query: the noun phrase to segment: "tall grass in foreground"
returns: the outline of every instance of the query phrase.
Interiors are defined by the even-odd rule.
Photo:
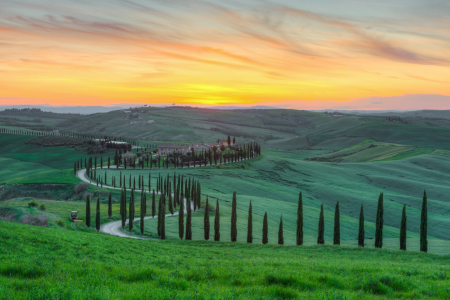
[[[450,257],[429,255],[425,253],[328,246],[296,246],[260,245],[241,243],[222,243],[191,241],[144,241],[107,236],[100,234],[56,230],[0,221],[0,299],[175,299],[381,299],[392,298],[448,299],[450,287]]]

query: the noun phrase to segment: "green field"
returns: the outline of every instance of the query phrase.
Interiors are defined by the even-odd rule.
[[[0,221],[0,250],[2,261],[0,268],[0,298],[5,299],[202,299],[396,299],[402,298],[448,299],[450,286],[448,279],[450,275],[449,257],[428,255],[423,253],[325,246],[303,246],[251,245],[240,243],[189,242],[165,241],[161,242],[133,240],[98,234],[36,227]]]
[[[30,136],[0,133],[0,162],[4,166],[0,171],[0,183],[77,183],[81,181],[73,177],[73,166],[75,161],[81,159],[89,158],[91,156],[68,147],[46,147],[27,144],[24,143],[37,137]],[[114,155],[112,151],[109,155]],[[106,152],[103,156],[107,156]]]
[[[313,160],[331,162],[366,162],[383,161],[398,160],[430,153],[435,150],[428,148],[398,144],[377,142],[370,140],[365,140],[353,146],[337,151],[320,155],[311,159]]]
[[[211,227],[209,242],[203,241],[203,208],[192,214],[193,241],[178,241],[178,217],[166,218],[166,241],[148,241],[157,237],[157,219],[146,219],[144,226],[144,241],[105,236],[82,224],[69,223],[68,219],[70,210],[78,210],[80,219],[85,220],[85,199],[87,194],[92,195],[91,218],[94,225],[95,199],[101,198],[101,224],[109,221],[106,211],[107,188],[92,186],[81,195],[71,192],[80,180],[73,175],[73,162],[90,156],[66,147],[41,147],[24,143],[33,137],[0,133],[0,162],[4,167],[0,169],[0,197],[0,209],[6,209],[17,214],[16,222],[24,214],[41,214],[49,216],[49,228],[37,228],[21,224],[1,222],[0,260],[11,262],[0,268],[0,298],[19,298],[31,294],[35,298],[86,298],[88,291],[91,298],[101,299],[149,297],[149,290],[156,298],[215,299],[245,298],[268,299],[300,298],[339,299],[372,298],[449,298],[448,261],[450,253],[450,186],[450,133],[446,127],[427,126],[422,122],[394,123],[377,116],[349,116],[285,110],[226,111],[152,108],[141,118],[157,122],[149,125],[130,124],[121,111],[89,116],[68,117],[52,123],[57,129],[109,134],[134,138],[142,143],[214,141],[229,134],[239,142],[256,141],[262,144],[262,156],[240,163],[196,168],[115,170],[97,169],[96,174],[103,178],[106,172],[109,186],[114,175],[119,183],[119,174],[127,180],[143,175],[146,190],[149,174],[154,189],[157,177],[176,174],[194,178],[201,183],[203,204],[207,196],[214,209],[219,201],[221,223],[221,243],[212,242],[214,213],[210,213]],[[361,204],[364,204],[366,248],[374,248],[375,223],[378,195],[384,192],[384,217],[383,250],[357,248],[358,221]],[[325,245],[332,245],[335,204],[340,201],[341,246],[316,247],[320,204],[325,206]],[[423,190],[428,194],[428,254],[419,253],[419,232]],[[305,247],[295,247],[296,216],[298,195],[303,192]],[[238,244],[230,245],[231,203],[233,191],[237,192]],[[393,251],[399,249],[399,228],[402,209],[406,203],[408,252]],[[251,200],[253,210],[253,242],[259,245],[246,245],[248,209]],[[263,216],[267,211],[269,245],[261,246]],[[285,246],[276,246],[279,221],[282,214]],[[119,220],[119,190],[114,190],[113,220]],[[48,207],[45,212],[28,208],[28,201],[34,199]],[[49,188],[49,184],[65,184],[61,192]],[[133,234],[140,236],[139,222],[135,222]],[[136,193],[136,217],[139,217],[139,197]],[[34,187],[44,191],[35,195],[31,191]],[[43,256],[50,249],[54,250],[51,255]],[[151,197],[146,197],[149,208]],[[102,157],[114,156],[112,152]],[[51,195],[40,200],[41,195]]]
[[[341,223],[341,239],[351,244],[356,244],[360,204],[364,204],[366,225],[366,238],[374,238],[374,225],[378,195],[383,191],[385,196],[385,239],[396,239],[399,235],[399,227],[402,206],[406,203],[407,209],[409,238],[418,238],[423,190],[427,190],[429,202],[428,233],[431,239],[449,239],[450,220],[447,215],[450,205],[445,196],[450,192],[450,188],[446,184],[450,178],[447,171],[450,167],[450,158],[438,155],[425,154],[398,160],[363,163],[326,163],[303,160],[314,155],[315,151],[299,151],[291,153],[274,151],[265,151],[263,157],[252,162],[244,162],[228,168],[219,167],[148,170],[97,170],[97,175],[103,176],[107,172],[108,184],[113,176],[120,177],[119,172],[129,180],[130,173],[133,177],[144,176],[147,190],[147,177],[151,174],[153,188],[159,174],[164,177],[168,172],[171,177],[174,171],[187,177],[192,176],[201,182],[204,201],[207,194],[213,202],[219,199],[220,211],[224,216],[229,216],[233,191],[238,193],[238,228],[242,228],[237,238],[244,242],[249,201],[252,201],[254,215],[253,219],[255,228],[262,228],[262,217],[266,211],[269,216],[269,240],[275,242],[280,215],[283,214],[286,244],[293,244],[295,236],[296,209],[299,191],[303,191],[305,210],[305,238],[307,244],[314,244],[316,240],[320,204],[323,203],[325,208],[325,234],[327,243],[332,242],[334,211],[335,202],[340,201]],[[200,215],[198,219],[194,218],[194,238],[202,239],[202,220]],[[177,237],[177,222],[168,220],[167,237]],[[229,217],[222,219],[225,241],[229,240]],[[450,254],[450,249],[439,247],[435,249],[430,248],[431,253]],[[153,235],[156,227],[150,223],[146,230]],[[255,234],[255,242],[260,242],[261,234]],[[368,246],[373,245],[373,241],[368,240]]]

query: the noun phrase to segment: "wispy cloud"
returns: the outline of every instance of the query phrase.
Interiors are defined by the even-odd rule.
[[[341,2],[354,3],[365,5],[381,6],[398,7],[406,7],[403,5],[389,3],[375,2],[358,1],[350,0],[349,0],[340,0]]]
[[[56,2],[49,0],[3,0],[0,4],[0,90],[5,94],[27,99],[35,95],[50,101],[85,101],[89,98],[114,103],[129,101],[130,97],[141,102],[151,99],[156,102],[176,100],[185,103],[192,101],[259,103],[289,99],[347,101],[351,99],[412,93],[431,93],[450,94],[445,78],[449,77],[450,37],[447,0],[430,0],[429,4],[416,0],[398,2],[353,0],[309,2],[297,2],[285,0],[264,1],[172,0],[103,0],[93,1],[63,0]],[[192,89],[192,85],[203,86],[203,95]]]
[[[281,10],[298,16],[312,20],[325,25],[351,33],[355,39],[342,44],[347,45],[361,52],[388,59],[397,61],[410,63],[440,65],[449,63],[447,59],[429,56],[401,48],[388,41],[369,33],[358,27],[346,21],[324,15],[287,7],[281,8]]]
[[[415,79],[417,79],[430,82],[439,83],[450,84],[450,82],[449,81],[445,81],[435,80],[427,78],[420,76],[408,74],[405,74],[409,77]]]

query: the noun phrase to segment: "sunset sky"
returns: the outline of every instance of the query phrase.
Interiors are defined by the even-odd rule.
[[[26,104],[77,105],[160,104],[193,105],[263,105],[303,109],[335,108],[352,109],[450,109],[450,0],[444,0],[320,0],[314,1],[292,0],[259,1],[135,0],[0,0],[0,105]]]

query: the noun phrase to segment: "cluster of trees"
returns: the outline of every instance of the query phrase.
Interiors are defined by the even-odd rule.
[[[48,147],[63,146],[77,146],[81,145],[86,144],[90,141],[88,140],[83,138],[75,137],[71,137],[55,135],[44,135],[46,136],[41,136],[31,140],[27,141],[26,144],[31,144]]]
[[[407,124],[409,124],[409,122],[402,119],[401,117],[397,116],[388,116],[390,117],[385,117],[385,120],[389,122],[397,122]]]
[[[155,189],[151,190],[151,185],[150,174],[148,181],[149,184],[148,193],[152,192],[152,198],[151,215],[155,218],[156,210],[156,194],[160,195],[159,200],[157,216],[159,216],[158,223],[158,234],[160,238],[165,239],[165,223],[164,218],[167,206],[170,213],[173,215],[178,205],[180,218],[184,218],[185,204],[183,199],[187,199],[187,211],[186,234],[186,238],[192,237],[191,226],[191,215],[192,209],[195,211],[200,208],[201,186],[199,182],[192,177],[186,178],[179,174],[174,173],[172,182],[169,173],[166,177],[158,176]],[[147,212],[146,201],[146,192],[144,189],[144,180],[143,176],[139,176],[137,187],[135,179],[132,186],[130,175],[129,180],[129,186],[131,190],[130,198],[128,202],[128,213],[127,210],[127,190],[125,184],[126,179],[124,176],[123,185],[123,189],[121,190],[120,209],[120,213],[123,229],[126,224],[127,216],[129,221],[129,230],[132,231],[135,214],[135,191],[141,191],[141,203],[140,212],[141,232],[143,235],[144,221]],[[86,204],[86,225],[90,228],[90,199],[88,196]],[[108,216],[112,218],[112,197],[110,192],[108,200]],[[184,229],[184,219],[182,222]],[[97,231],[100,228],[98,224]]]
[[[0,133],[12,134],[21,135],[37,136],[54,135],[59,135],[59,133],[51,131],[36,131],[22,130],[16,129],[0,128]]]
[[[165,159],[158,155],[154,157],[152,152],[145,152],[135,153],[117,148],[112,161],[111,157],[107,157],[107,167],[109,170],[114,163],[117,170],[121,167],[125,169],[133,168],[134,169],[139,168],[143,169],[146,167],[151,169],[156,168],[161,169],[161,167],[168,168],[171,163],[174,168],[181,168],[193,166],[202,166],[222,164],[232,163],[256,157],[261,155],[261,148],[259,144],[255,143],[250,143],[236,148],[236,150],[228,154],[222,154],[222,152],[217,152],[218,148],[215,146],[207,150],[203,150],[200,154],[194,151],[188,152],[186,156],[182,152],[176,153],[170,153]],[[100,157],[99,166],[97,163],[97,157],[94,157],[94,164],[92,164],[92,156],[87,163],[84,158],[84,166],[87,170],[87,173],[90,178],[97,180],[96,171],[96,166],[104,168],[103,157]],[[83,160],[81,159],[74,162],[74,175],[79,170],[83,168]],[[98,185],[103,183],[98,181]]]
[[[10,109],[6,109],[1,112],[3,114],[24,114],[24,113],[33,115],[37,114],[44,113],[40,108],[22,108],[20,109],[16,108],[12,108]]]
[[[0,128],[0,133],[35,136],[41,137],[52,136],[75,138],[86,140],[86,142],[93,145],[96,144],[100,144],[106,148],[121,149],[131,151],[133,145],[138,147],[139,142],[134,140],[125,138],[123,137],[107,136],[100,134],[96,134],[92,133],[88,134],[82,133],[84,134],[75,133],[60,131],[55,131],[51,130],[47,131],[35,131],[14,129]],[[114,143],[114,141],[125,142],[120,144]]]

